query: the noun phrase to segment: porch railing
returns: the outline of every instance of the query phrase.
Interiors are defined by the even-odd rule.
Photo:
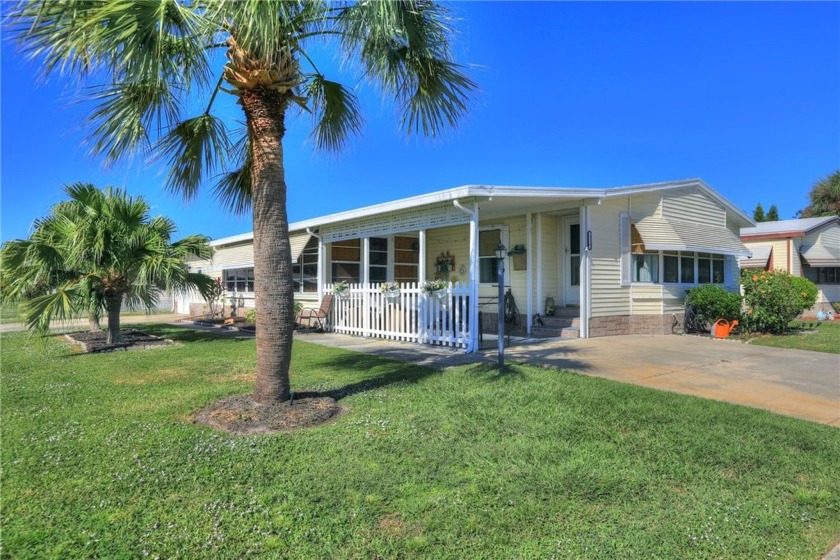
[[[455,347],[467,347],[470,339],[469,308],[469,284],[465,282],[448,283],[447,288],[434,295],[425,294],[417,283],[400,284],[399,294],[390,296],[380,291],[381,284],[350,284],[344,295],[335,295],[327,328],[334,332],[367,337],[406,341]],[[325,293],[334,294],[334,284],[325,285]]]

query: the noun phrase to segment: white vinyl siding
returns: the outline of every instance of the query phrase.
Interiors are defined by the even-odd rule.
[[[589,206],[592,236],[591,265],[591,315],[595,317],[619,315],[629,315],[631,311],[630,300],[630,287],[621,285],[620,240],[620,224],[619,213],[628,211],[628,200],[624,198],[603,201],[600,205]]]
[[[727,228],[726,212],[717,202],[695,189],[687,190],[671,191],[664,194],[662,201],[662,217],[669,220],[675,220],[716,227]]]

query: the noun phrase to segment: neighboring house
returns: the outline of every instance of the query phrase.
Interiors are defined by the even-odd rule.
[[[840,218],[835,216],[768,222],[763,222],[751,227],[741,228],[741,239],[752,252],[752,256],[741,260],[741,268],[755,268],[767,270],[781,269],[795,276],[803,276],[816,283],[819,290],[816,306],[805,313],[806,317],[814,315],[820,310],[827,311],[840,304]]]
[[[735,292],[739,287],[738,257],[751,255],[737,235],[742,227],[755,225],[751,218],[699,179],[683,181],[602,189],[483,186],[465,186],[290,224],[296,298],[315,306],[336,281],[352,283],[355,297],[334,307],[333,327],[339,331],[385,337],[399,323],[398,330],[425,329],[444,320],[455,333],[454,345],[475,349],[479,333],[468,326],[477,324],[480,311],[485,332],[495,332],[498,290],[495,249],[499,243],[525,252],[505,260],[506,279],[521,314],[520,331],[548,335],[547,327],[538,326],[535,315],[544,316],[549,297],[582,337],[636,333],[669,334],[676,321],[682,322],[685,290],[702,283],[717,283]],[[226,289],[226,301],[245,307],[253,306],[253,237],[250,233],[213,241],[214,257],[191,266],[221,280]],[[431,311],[416,284],[436,277],[456,283],[440,310]],[[375,322],[394,306],[376,298],[375,283],[395,281],[403,285],[403,298],[396,305],[405,316]],[[177,310],[197,314],[201,307],[201,299],[180,300]],[[348,325],[349,310],[356,307],[363,323],[353,330]],[[413,331],[396,339],[440,342]],[[577,334],[575,329],[566,329],[565,334]]]

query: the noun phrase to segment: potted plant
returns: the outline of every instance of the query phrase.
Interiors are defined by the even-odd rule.
[[[400,285],[396,282],[387,282],[380,285],[379,291],[385,295],[385,297],[392,300],[398,298],[400,294]]]
[[[333,291],[337,298],[342,299],[349,295],[349,286],[345,281],[341,281],[334,284]]]
[[[446,284],[441,280],[434,280],[426,282],[422,285],[421,289],[426,295],[440,299],[446,295]]]

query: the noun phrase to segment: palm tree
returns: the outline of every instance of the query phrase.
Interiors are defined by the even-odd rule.
[[[809,204],[797,214],[802,218],[829,216],[840,216],[840,169],[816,182],[813,186],[809,193]]]
[[[173,243],[169,241],[176,228],[170,219],[163,217],[150,218],[148,205],[142,197],[131,197],[122,190],[109,188],[100,190],[89,184],[78,183],[64,188],[71,199],[55,205],[47,217],[36,222],[34,232],[28,240],[15,240],[4,244],[0,252],[3,299],[24,301],[22,311],[28,327],[47,330],[53,318],[62,320],[84,312],[93,313],[97,318],[103,308],[107,313],[108,328],[107,339],[108,344],[121,341],[120,314],[123,303],[153,307],[161,293],[197,289],[203,293],[213,281],[206,276],[190,272],[186,261],[192,255],[204,258],[210,255],[209,239],[204,236],[189,236]]]
[[[344,68],[357,68],[361,78],[395,99],[405,132],[436,136],[463,116],[476,86],[453,59],[450,47],[452,17],[446,9],[428,0],[335,2],[322,0],[136,0],[81,0],[75,1],[27,0],[11,15],[12,31],[27,52],[38,59],[47,73],[58,72],[100,85],[84,94],[98,103],[91,113],[92,153],[113,162],[127,153],[149,153],[168,162],[168,187],[190,199],[202,183],[219,170],[213,191],[235,211],[253,211],[255,294],[257,317],[257,370],[254,397],[259,404],[289,400],[289,371],[293,329],[293,293],[282,142],[291,108],[313,117],[312,139],[317,149],[340,149],[363,124],[354,90],[327,78],[315,62],[319,52],[341,60]],[[222,120],[214,114],[219,91],[235,96],[244,114],[244,133],[235,141]],[[200,92],[207,94],[203,112],[193,116],[185,113]]]

